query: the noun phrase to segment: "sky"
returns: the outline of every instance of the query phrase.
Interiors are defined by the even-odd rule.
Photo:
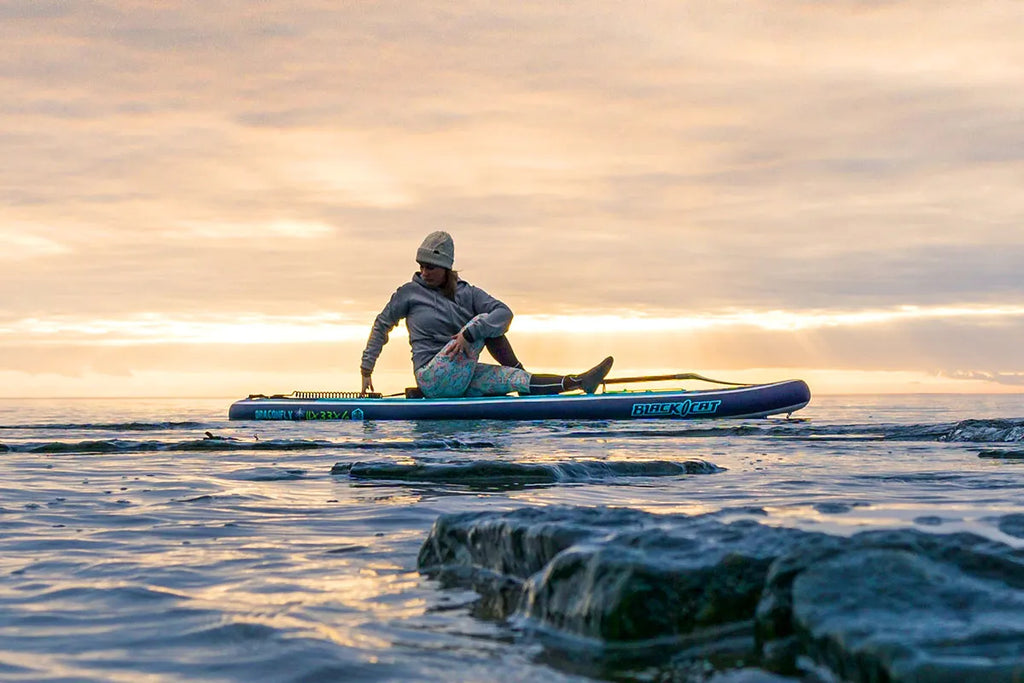
[[[359,358],[374,316],[415,269],[415,249],[426,234],[440,228],[453,234],[460,276],[507,303],[516,314],[508,335],[529,370],[574,373],[614,354],[614,376],[690,371],[748,383],[804,377],[814,393],[1023,392],[1024,370],[1024,5],[1017,0],[795,1],[710,0],[455,2],[309,0],[180,2],[143,0],[4,0],[0,10],[0,396],[236,396],[297,390],[357,390]],[[379,360],[374,386],[391,393],[412,384],[409,346],[399,327]]]

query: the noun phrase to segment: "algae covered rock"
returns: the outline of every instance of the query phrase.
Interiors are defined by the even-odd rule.
[[[746,520],[727,524],[709,518],[673,518],[671,527],[657,526],[636,532],[627,532],[577,545],[558,554],[527,582],[523,613],[542,624],[579,635],[610,641],[638,641],[688,634],[699,629],[739,623],[751,624],[772,561],[808,532],[763,526]],[[647,520],[652,525],[660,520]]]
[[[735,666],[721,675],[773,679],[809,672],[801,680],[995,682],[1024,681],[1024,551],[972,534],[930,534],[917,529],[867,531],[848,538],[766,525],[748,519],[727,523],[714,516],[655,515],[626,509],[552,507],[445,516],[437,520],[419,555],[421,571],[478,589],[492,619],[513,617],[546,633],[562,633],[623,653],[628,648],[650,652],[655,644],[668,662],[702,661],[726,651]],[[1016,530],[1020,519],[1008,516],[996,525]]]

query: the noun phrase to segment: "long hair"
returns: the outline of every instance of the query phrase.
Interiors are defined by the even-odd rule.
[[[456,286],[459,279],[458,272],[450,269],[446,269],[446,275],[445,280],[441,287],[443,295],[453,301],[455,300]]]

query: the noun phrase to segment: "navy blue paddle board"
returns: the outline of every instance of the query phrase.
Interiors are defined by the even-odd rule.
[[[256,395],[234,402],[229,408],[229,418],[233,420],[469,420],[485,419],[506,420],[588,420],[750,418],[791,413],[806,406],[810,399],[810,390],[803,380],[790,380],[775,383],[703,390],[611,391],[594,394],[566,394],[543,396],[514,396],[439,399],[343,397],[340,393],[333,397],[310,397],[318,394],[301,394],[268,396]]]

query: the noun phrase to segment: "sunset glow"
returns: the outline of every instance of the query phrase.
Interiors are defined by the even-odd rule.
[[[0,7],[0,125],[0,292],[0,396],[229,395],[283,385],[351,389],[372,318],[413,271],[415,246],[433,229],[452,233],[460,276],[506,302],[516,313],[509,336],[530,367],[554,371],[587,367],[608,353],[616,357],[615,372],[637,374],[678,368],[768,379],[797,374],[816,391],[1020,391],[1024,385],[1024,279],[1022,91],[1024,13],[1002,0],[965,5],[918,2],[729,4],[698,2],[512,4],[465,2],[444,12],[432,3],[223,2],[213,6],[109,1],[96,5],[18,1]],[[382,356],[375,382],[402,388],[412,377],[405,331],[400,325]]]
[[[14,320],[0,327],[0,342],[112,346],[144,344],[291,344],[365,341],[368,334],[368,323],[335,314],[296,316],[270,316],[255,314],[236,316],[179,317],[149,313],[122,319],[78,319],[71,316]],[[698,314],[685,317],[653,317],[634,312],[612,312],[590,315],[520,315],[515,317],[511,333],[531,335],[571,335],[676,333],[709,331],[733,328],[749,328],[767,331],[804,331],[828,328],[852,328],[920,320],[948,321],[985,319],[992,323],[1024,317],[1024,306],[902,306],[887,310],[839,311],[732,311]],[[404,326],[400,325],[391,333],[397,338],[407,337]],[[364,318],[372,321],[373,314]]]

